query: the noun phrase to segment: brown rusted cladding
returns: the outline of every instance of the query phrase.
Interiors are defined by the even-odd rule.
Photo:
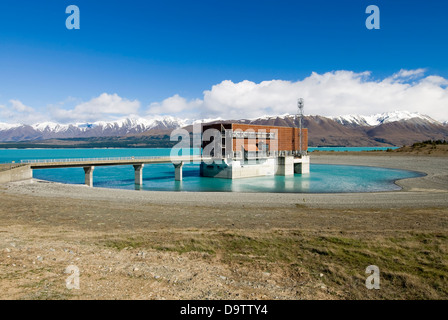
[[[272,126],[256,125],[238,124],[234,123],[232,124],[227,123],[225,124],[214,124],[203,126],[202,131],[212,128],[221,131],[224,129],[232,129],[233,131],[240,130],[244,132],[248,130],[259,131],[269,133],[277,131],[276,139],[278,140],[278,151],[294,151],[300,149],[300,128]],[[302,151],[308,151],[308,129],[302,129]],[[233,151],[239,151],[241,147],[236,145],[238,139],[233,139]],[[270,139],[256,139],[256,143],[263,141],[270,146]],[[244,139],[246,150],[248,147],[248,139]],[[209,143],[207,142],[203,142],[203,147]]]

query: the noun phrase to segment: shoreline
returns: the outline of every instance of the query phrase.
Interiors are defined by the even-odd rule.
[[[35,180],[7,184],[3,192],[14,194],[23,194],[41,197],[59,198],[64,197],[75,199],[96,200],[116,202],[117,201],[160,204],[195,205],[199,203],[203,204],[236,207],[292,207],[300,205],[315,208],[370,208],[374,207],[385,208],[412,207],[448,207],[448,170],[445,165],[446,157],[401,156],[334,154],[336,155],[316,155],[312,157],[312,163],[320,164],[351,165],[389,168],[406,170],[426,174],[420,177],[395,180],[394,183],[399,186],[401,190],[373,192],[347,193],[248,193],[226,192],[198,192],[144,191],[107,188],[90,188],[83,185],[74,185]]]

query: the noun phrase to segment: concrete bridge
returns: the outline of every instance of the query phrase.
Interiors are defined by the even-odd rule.
[[[0,165],[0,183],[10,182],[31,179],[33,175],[33,170],[39,169],[68,168],[83,167],[85,175],[85,184],[93,188],[93,172],[95,167],[104,166],[133,165],[134,169],[135,185],[143,185],[143,169],[146,164],[172,163],[174,165],[175,173],[174,177],[176,181],[182,181],[183,177],[182,170],[184,163],[199,163],[212,161],[211,157],[203,157],[199,155],[192,155],[190,156],[183,156],[171,157],[167,156],[161,157],[134,157],[98,158],[51,159],[33,160],[23,160],[18,164],[8,164]],[[295,158],[291,156],[272,157],[275,161],[275,174],[287,176],[296,173],[309,173],[309,157],[305,156],[300,158]],[[252,166],[245,166],[246,169]],[[221,177],[215,174],[214,177]]]
[[[206,159],[199,156],[184,156],[172,157],[166,156],[164,157],[129,157],[107,158],[86,158],[64,159],[25,160],[21,160],[21,164],[28,166],[31,170],[38,169],[65,168],[83,167],[85,174],[85,185],[92,187],[93,185],[93,172],[95,167],[103,166],[133,165],[135,172],[135,184],[139,185],[143,185],[143,169],[145,164],[173,163],[175,170],[175,181],[182,181],[182,168],[184,163],[193,162],[200,162]]]

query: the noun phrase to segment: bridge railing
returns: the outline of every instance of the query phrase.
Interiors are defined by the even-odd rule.
[[[94,158],[83,158],[61,159],[47,159],[25,160],[21,160],[20,163],[25,164],[53,163],[62,163],[85,162],[91,162],[114,161],[122,161],[145,160],[171,159],[171,158],[168,154],[168,156],[155,156],[123,157],[116,157]],[[177,157],[172,157],[172,159],[183,159],[198,158],[202,157],[199,155],[189,155],[185,156]]]

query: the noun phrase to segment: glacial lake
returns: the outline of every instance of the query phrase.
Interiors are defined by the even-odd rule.
[[[94,187],[126,189],[132,190],[136,189],[152,191],[177,191],[200,192],[208,191],[219,192],[263,192],[286,193],[325,193],[370,192],[400,190],[399,186],[395,184],[396,180],[422,176],[421,173],[409,171],[374,167],[312,164],[312,152],[311,155],[311,173],[302,175],[298,174],[289,177],[273,176],[239,179],[232,180],[200,177],[199,172],[199,164],[185,164],[183,168],[183,181],[174,181],[174,166],[170,164],[161,164],[145,165],[143,172],[143,185],[137,188],[134,183],[134,170],[132,166],[96,167],[94,171]],[[102,158],[107,157],[117,157],[166,156],[170,155],[170,149],[144,149],[127,148],[123,149],[0,149],[0,162],[7,162],[34,159]],[[34,178],[57,182],[75,184],[84,184],[84,172],[82,168],[70,168],[66,169],[50,169],[34,170]],[[361,148],[310,148],[310,150],[356,151],[386,149],[388,148]]]

